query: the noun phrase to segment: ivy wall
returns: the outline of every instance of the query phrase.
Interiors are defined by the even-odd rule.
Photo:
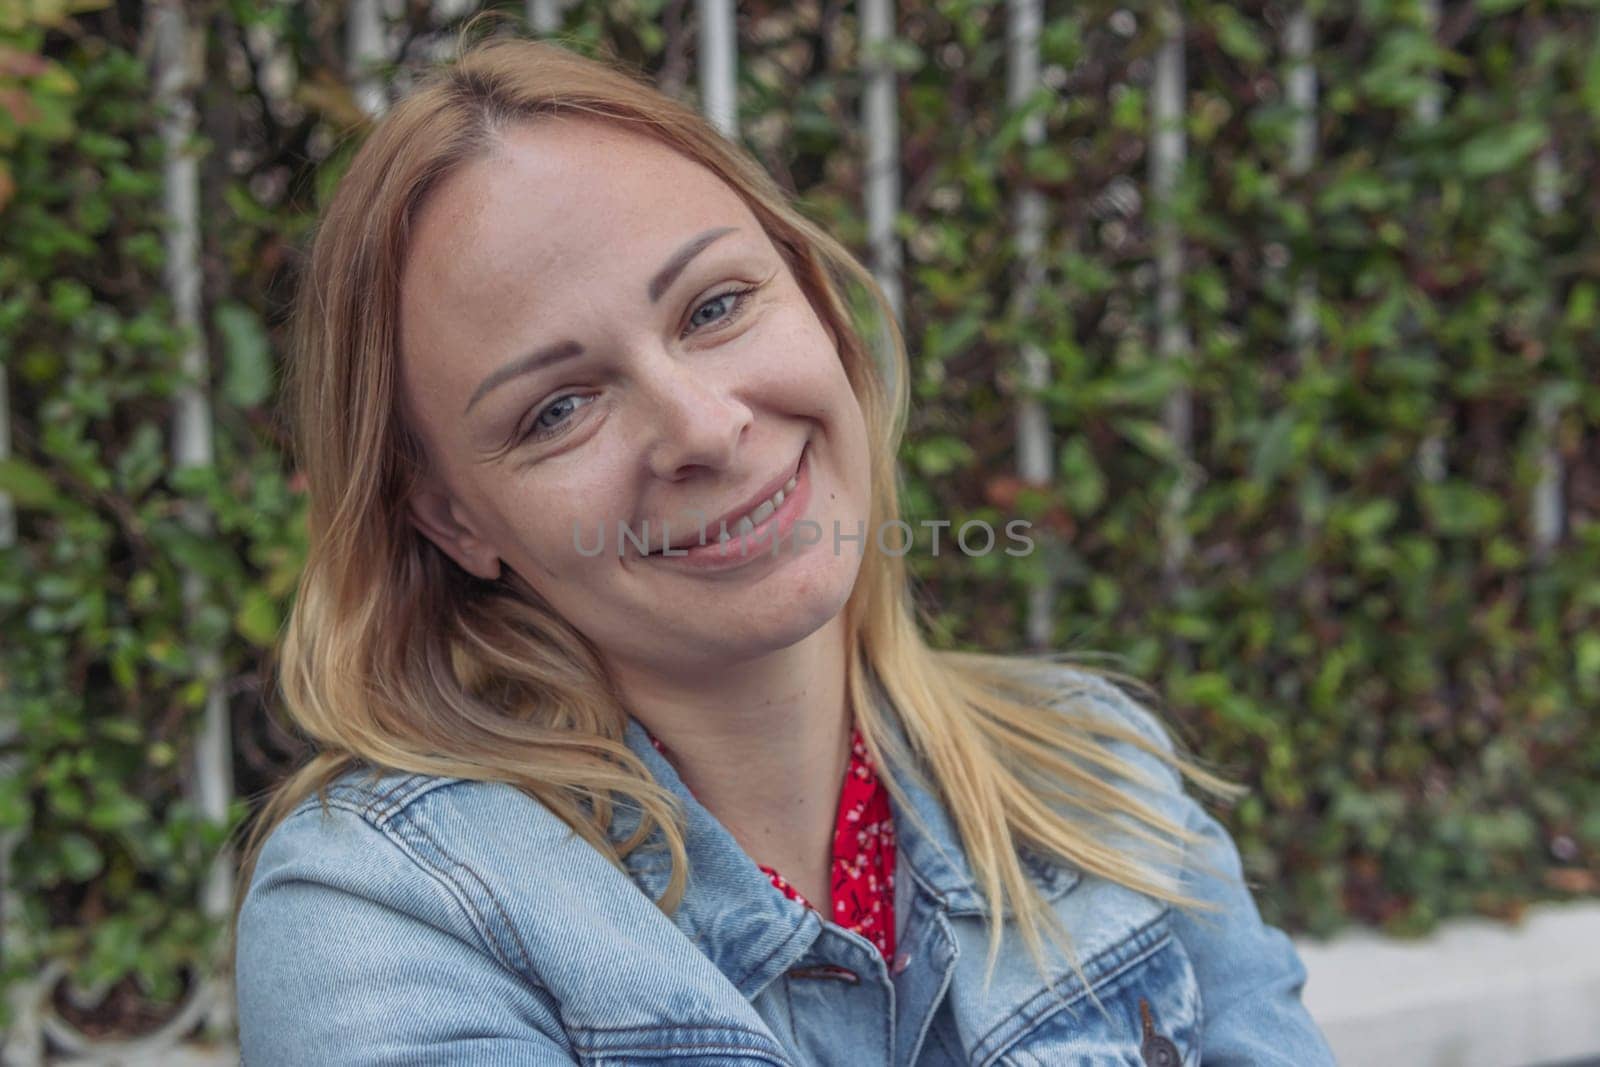
[[[955,647],[1023,648],[1027,585],[1052,580],[1052,645],[1113,654],[1168,695],[1171,717],[1202,755],[1255,788],[1228,816],[1270,921],[1312,933],[1355,922],[1415,933],[1452,914],[1513,915],[1530,900],[1600,892],[1600,55],[1600,14],[1592,2],[1422,2],[1045,4],[1040,40],[1041,86],[1020,109],[1007,103],[1006,7],[958,0],[899,5],[891,47],[863,50],[854,6],[810,0],[738,6],[738,107],[742,141],[818,219],[867,256],[861,92],[869,60],[898,70],[901,281],[915,397],[903,458],[910,520],[1032,517],[1049,546],[1029,557],[911,554],[938,642]],[[177,91],[193,108],[200,329],[184,330],[169,270],[174,203],[148,2],[35,0],[0,9],[0,352],[8,417],[0,421],[0,836],[9,851],[0,980],[15,989],[45,973],[72,979],[51,996],[60,1015],[90,1036],[149,1029],[206,975],[220,925],[205,901],[207,871],[256,798],[306,753],[275,712],[263,668],[303,558],[303,504],[276,406],[283,321],[311,222],[369,121],[346,50],[342,3],[217,0],[187,5],[201,79]],[[569,5],[559,32],[569,47],[619,57],[696,103],[696,9],[681,0]],[[466,6],[407,2],[385,16],[377,84],[402,93],[413,72],[447,53]],[[1182,158],[1169,189],[1150,180],[1162,46],[1180,58]],[[220,819],[195,783],[206,707],[221,698],[235,799]],[[1015,409],[1025,391],[1045,405],[1053,475],[1041,484],[1017,475]],[[1046,206],[1032,300],[1020,303],[1015,204],[1031,188]],[[210,462],[177,463],[174,420],[185,396],[209,402]],[[1175,234],[1177,313],[1158,317],[1162,233]],[[1025,387],[1017,355],[1029,346],[1046,358],[1043,389]]]

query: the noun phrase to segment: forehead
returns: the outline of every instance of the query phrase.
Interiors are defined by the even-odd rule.
[[[505,299],[539,302],[539,292],[560,290],[570,281],[602,279],[638,289],[642,299],[646,277],[689,236],[712,225],[739,225],[746,240],[760,229],[743,201],[713,173],[656,141],[594,119],[548,118],[507,128],[495,152],[464,167],[434,190],[415,227],[404,282],[406,310],[421,319],[474,317],[502,313]]]

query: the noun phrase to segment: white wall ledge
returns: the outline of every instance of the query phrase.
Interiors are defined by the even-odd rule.
[[[1309,974],[1303,1000],[1324,1031],[1342,1067],[1530,1067],[1600,1063],[1600,901],[1534,905],[1515,926],[1486,919],[1450,920],[1427,938],[1406,942],[1364,930],[1342,934],[1327,942],[1296,941]]]

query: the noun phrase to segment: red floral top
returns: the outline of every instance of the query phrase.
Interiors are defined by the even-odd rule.
[[[893,961],[895,950],[894,887],[896,842],[887,788],[879,780],[858,730],[852,727],[850,759],[839,797],[832,850],[831,883],[833,922],[873,941],[886,960]],[[785,896],[817,911],[779,872],[765,865],[758,865]],[[650,741],[666,756],[664,746],[651,734]]]

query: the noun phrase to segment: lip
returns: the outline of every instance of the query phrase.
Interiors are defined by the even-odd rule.
[[[725,525],[733,539],[738,539],[732,527],[742,517],[776,494],[792,478],[797,477],[802,468],[809,444],[802,448],[801,454],[793,468],[775,478],[741,505],[721,515],[705,520],[704,535],[713,544]],[[695,530],[694,534],[670,545],[673,550],[700,547],[700,524],[686,522],[685,526]],[[661,555],[659,549],[648,555]]]
[[[795,470],[773,483],[766,496],[757,496],[743,510],[731,512],[706,526],[707,543],[700,546],[697,532],[692,544],[680,549],[674,546],[671,555],[658,551],[643,557],[646,561],[701,571],[729,569],[784,554],[783,543],[806,514],[811,500],[811,475],[808,445],[803,451]],[[792,477],[796,479],[796,488],[785,495],[784,502],[764,521],[747,534],[731,536],[727,543],[714,540],[714,534],[720,534],[718,523],[738,518],[778,491]]]

